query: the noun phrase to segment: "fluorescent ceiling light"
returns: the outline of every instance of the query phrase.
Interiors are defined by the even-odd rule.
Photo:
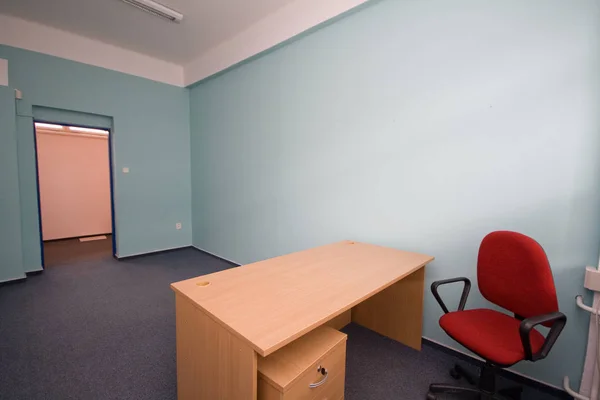
[[[63,128],[63,126],[62,125],[43,123],[35,123],[35,127],[38,128],[51,129],[55,129],[62,130]]]
[[[147,12],[159,17],[166,19],[173,22],[181,22],[183,18],[182,14],[161,4],[151,0],[120,0],[125,3],[133,6]]]
[[[69,127],[68,129],[71,131],[75,132],[90,133],[101,134],[108,135],[110,131],[105,130],[89,128],[75,127]]]

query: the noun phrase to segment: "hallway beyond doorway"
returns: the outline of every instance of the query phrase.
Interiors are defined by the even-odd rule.
[[[43,268],[71,262],[103,258],[107,255],[106,244],[110,244],[110,256],[117,254],[114,230],[115,225],[112,174],[112,137],[110,129],[70,125],[62,122],[42,121],[34,120],[34,128],[38,197],[39,233],[42,250],[41,255]],[[107,234],[109,239],[96,243],[81,244],[77,240],[84,237]]]

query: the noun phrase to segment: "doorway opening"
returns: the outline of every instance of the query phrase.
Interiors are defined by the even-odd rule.
[[[110,258],[116,254],[114,207],[112,172],[112,141],[110,129],[82,126],[75,126],[35,120],[34,125],[38,195],[38,206],[40,225],[40,244],[42,252],[42,264],[44,268],[70,264],[77,261]]]

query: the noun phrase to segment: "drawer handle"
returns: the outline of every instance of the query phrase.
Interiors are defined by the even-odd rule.
[[[319,381],[314,383],[310,383],[309,386],[311,388],[316,388],[322,385],[327,381],[328,376],[328,372],[325,367],[319,366],[317,369],[317,371],[321,373],[323,376],[323,378]]]

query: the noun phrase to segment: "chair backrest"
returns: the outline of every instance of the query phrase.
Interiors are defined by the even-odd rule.
[[[554,282],[548,259],[541,245],[531,238],[519,233],[507,231],[497,231],[489,234],[484,238],[480,246],[478,258],[477,275],[479,290],[486,299],[524,318],[558,311],[558,304]]]

